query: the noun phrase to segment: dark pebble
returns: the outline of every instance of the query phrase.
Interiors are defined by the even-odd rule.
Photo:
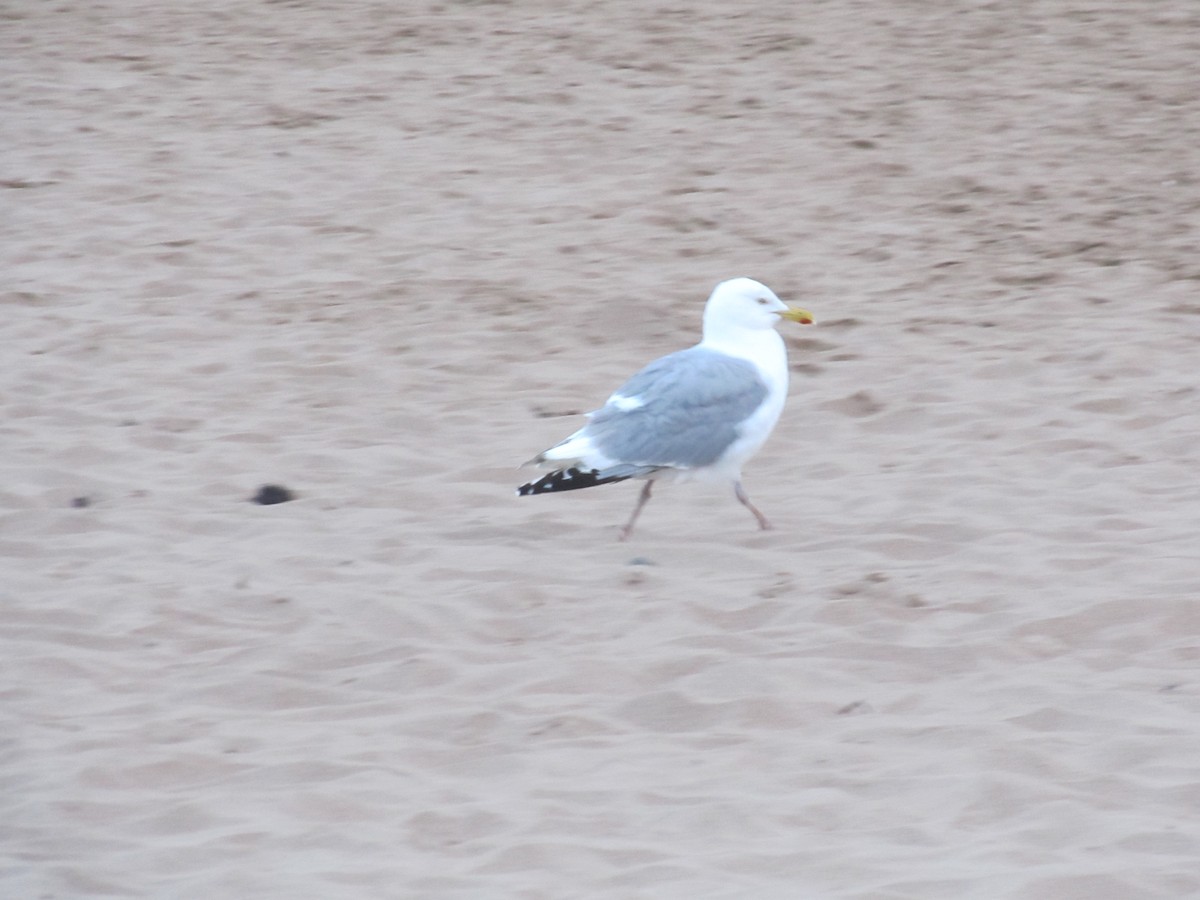
[[[278,485],[263,485],[251,500],[261,505],[272,505],[292,501],[295,497],[294,493],[285,487]]]

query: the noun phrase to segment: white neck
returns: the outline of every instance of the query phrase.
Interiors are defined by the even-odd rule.
[[[698,346],[727,355],[747,360],[762,368],[769,390],[786,393],[788,382],[788,368],[786,347],[782,338],[774,329],[751,328],[730,328],[726,326],[718,338],[706,333]]]

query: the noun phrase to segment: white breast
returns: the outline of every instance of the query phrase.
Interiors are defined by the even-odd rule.
[[[755,366],[767,387],[767,395],[760,407],[739,427],[741,437],[731,444],[711,471],[703,473],[706,478],[712,476],[722,480],[740,480],[742,466],[762,447],[774,428],[782,412],[788,392],[789,375],[786,346],[781,336],[772,330],[749,330],[738,333],[735,340],[704,340],[702,345],[722,353],[744,359]]]

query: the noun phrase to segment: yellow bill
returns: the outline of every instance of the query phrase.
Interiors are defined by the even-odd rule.
[[[781,318],[802,324],[813,324],[815,320],[812,314],[808,311],[800,308],[792,307],[786,309],[777,313]]]

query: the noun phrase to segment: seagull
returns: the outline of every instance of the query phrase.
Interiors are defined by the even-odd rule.
[[[774,327],[783,319],[809,325],[815,321],[810,312],[784,304],[765,284],[740,276],[717,284],[704,309],[702,340],[694,346],[660,358],[645,366],[609,397],[604,406],[588,414],[588,424],[524,464],[554,469],[548,474],[518,487],[517,494],[522,496],[581,489],[633,479],[645,481],[630,519],[619,532],[619,541],[628,540],[656,480],[704,480],[732,484],[736,499],[754,515],[761,530],[772,528],[768,520],[750,500],[741,482],[741,467],[762,447],[781,415],[789,385],[786,345]]]

